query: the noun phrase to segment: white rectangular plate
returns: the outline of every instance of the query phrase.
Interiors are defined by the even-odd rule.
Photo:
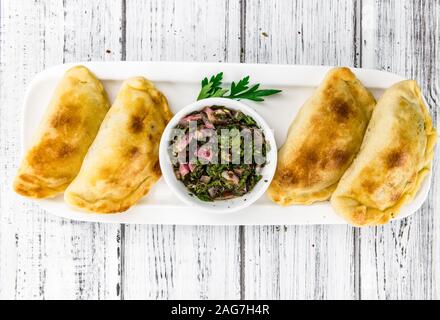
[[[265,118],[274,131],[278,146],[283,144],[288,127],[301,106],[319,84],[330,67],[314,66],[211,63],[153,62],[87,62],[82,64],[89,68],[103,82],[112,102],[123,80],[133,76],[143,76],[153,81],[168,99],[173,113],[195,100],[200,89],[201,78],[223,71],[225,84],[249,75],[252,83],[261,83],[262,88],[274,88],[284,90],[281,94],[268,98],[262,103],[255,103],[244,101]],[[40,206],[55,215],[70,219],[99,222],[151,224],[223,225],[289,225],[312,224],[345,224],[345,221],[335,214],[328,201],[307,206],[295,205],[288,207],[276,206],[265,195],[251,206],[238,212],[223,214],[208,213],[188,207],[177,199],[162,179],[153,188],[149,194],[125,213],[117,214],[98,214],[84,213],[68,207],[63,201],[62,196],[47,200],[37,200]],[[23,136],[22,146],[24,151],[29,146],[32,136],[43,114],[57,83],[65,71],[74,64],[51,67],[37,75],[28,88],[24,103]],[[382,71],[352,68],[352,70],[364,85],[378,98],[384,90],[404,78]],[[399,219],[410,215],[420,208],[427,196],[429,190],[431,175],[429,175],[413,201],[403,207]]]

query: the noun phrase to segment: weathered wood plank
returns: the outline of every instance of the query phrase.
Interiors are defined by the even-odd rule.
[[[437,148],[433,169],[433,179],[429,196],[422,208],[411,217],[379,228],[361,229],[361,299],[440,299],[440,259],[438,254],[440,227],[439,209],[440,201],[438,178],[439,160],[439,148]],[[362,14],[363,43],[362,50],[362,66],[385,70],[417,80],[421,86],[430,108],[434,123],[439,129],[438,108],[440,101],[440,87],[439,83],[440,67],[438,63],[440,59],[440,1],[378,1],[364,0]]]
[[[75,298],[79,299],[102,298],[119,298],[118,288],[120,277],[118,270],[119,264],[118,249],[119,226],[71,222],[49,215],[32,202],[17,196],[10,191],[11,182],[19,161],[21,106],[24,91],[29,82],[36,73],[51,65],[69,61],[111,58],[119,59],[121,50],[119,42],[121,21],[121,4],[120,0],[95,3],[88,1],[66,1],[63,9],[63,1],[1,1],[1,101],[0,105],[1,131],[1,179],[1,210],[2,220],[0,238],[0,296],[8,298],[56,299]],[[113,56],[106,53],[107,47],[115,52]]]
[[[238,227],[170,226],[135,226],[125,225],[123,289],[124,298],[182,299],[199,298],[205,299],[226,298],[240,298],[239,278],[240,274]],[[168,60],[191,61],[239,61],[239,1],[187,1],[169,0],[165,1],[155,0],[148,1],[127,0],[127,60]]]
[[[440,298],[440,258],[438,254],[440,227],[437,173],[439,167],[437,150],[431,194],[423,208],[411,218],[382,227],[353,231],[351,227],[333,226],[299,227],[246,227],[241,239],[238,228],[215,227],[126,226],[121,234],[119,227],[84,223],[74,223],[50,216],[33,203],[16,196],[9,190],[19,159],[21,106],[24,89],[34,74],[51,65],[69,61],[88,60],[116,60],[126,58],[134,60],[239,61],[240,41],[245,50],[241,56],[243,62],[353,65],[383,69],[417,79],[421,84],[438,128],[437,106],[439,102],[440,3],[436,1],[312,1],[231,0],[227,1],[127,1],[127,35],[125,31],[122,1],[67,1],[55,0],[41,1],[1,0],[0,13],[0,298],[119,298],[124,287],[126,298],[239,298],[241,281],[244,298]],[[125,253],[123,267],[119,263],[118,250]],[[122,248],[118,241],[125,233]],[[240,271],[240,257],[245,267]],[[239,40],[240,30],[245,37]],[[126,270],[119,276],[122,267]]]
[[[322,299],[326,298],[341,299],[356,298],[355,258],[354,253],[354,229],[347,226],[282,226],[280,227],[245,227],[245,289],[244,298],[249,299]],[[355,20],[357,11],[352,2],[342,1],[287,1],[247,0],[246,4],[245,21],[245,62],[331,65],[355,65],[357,60],[356,55],[357,38]]]

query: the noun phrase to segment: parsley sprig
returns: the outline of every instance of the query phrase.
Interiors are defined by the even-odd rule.
[[[263,89],[259,90],[260,84],[256,84],[251,86],[249,84],[249,76],[245,77],[236,83],[232,82],[230,89],[222,88],[223,72],[221,72],[216,75],[210,77],[210,80],[206,77],[202,80],[201,85],[202,87],[196,100],[200,100],[212,97],[221,97],[238,100],[242,99],[246,99],[259,102],[265,100],[261,97],[269,96],[280,92],[283,90],[271,89]]]

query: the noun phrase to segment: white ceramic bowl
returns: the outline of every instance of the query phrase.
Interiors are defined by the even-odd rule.
[[[160,164],[163,176],[167,184],[176,195],[180,199],[188,205],[199,207],[205,211],[221,213],[236,211],[246,207],[250,205],[263,195],[272,180],[275,172],[277,160],[277,148],[274,136],[272,130],[261,116],[251,108],[242,102],[224,98],[208,98],[193,103],[180,110],[170,121],[166,127],[162,136],[160,144],[159,156]],[[262,178],[254,187],[251,191],[241,197],[225,200],[218,200],[211,202],[202,201],[190,193],[183,183],[177,179],[174,173],[172,163],[167,151],[170,141],[172,129],[175,128],[180,120],[187,115],[195,111],[201,111],[205,106],[222,106],[234,110],[239,110],[245,114],[251,116],[262,130],[270,146],[270,149],[266,156],[267,162],[261,173]]]

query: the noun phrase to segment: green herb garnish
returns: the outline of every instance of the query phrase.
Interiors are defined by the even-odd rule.
[[[206,76],[202,81],[201,84],[202,87],[196,100],[200,100],[213,97],[220,97],[238,100],[245,99],[259,102],[265,100],[261,97],[269,96],[280,92],[283,90],[271,89],[263,89],[259,90],[260,84],[249,86],[249,76],[245,77],[236,83],[232,82],[230,89],[226,89],[222,88],[223,72],[221,72],[214,76],[211,76],[209,80]]]

